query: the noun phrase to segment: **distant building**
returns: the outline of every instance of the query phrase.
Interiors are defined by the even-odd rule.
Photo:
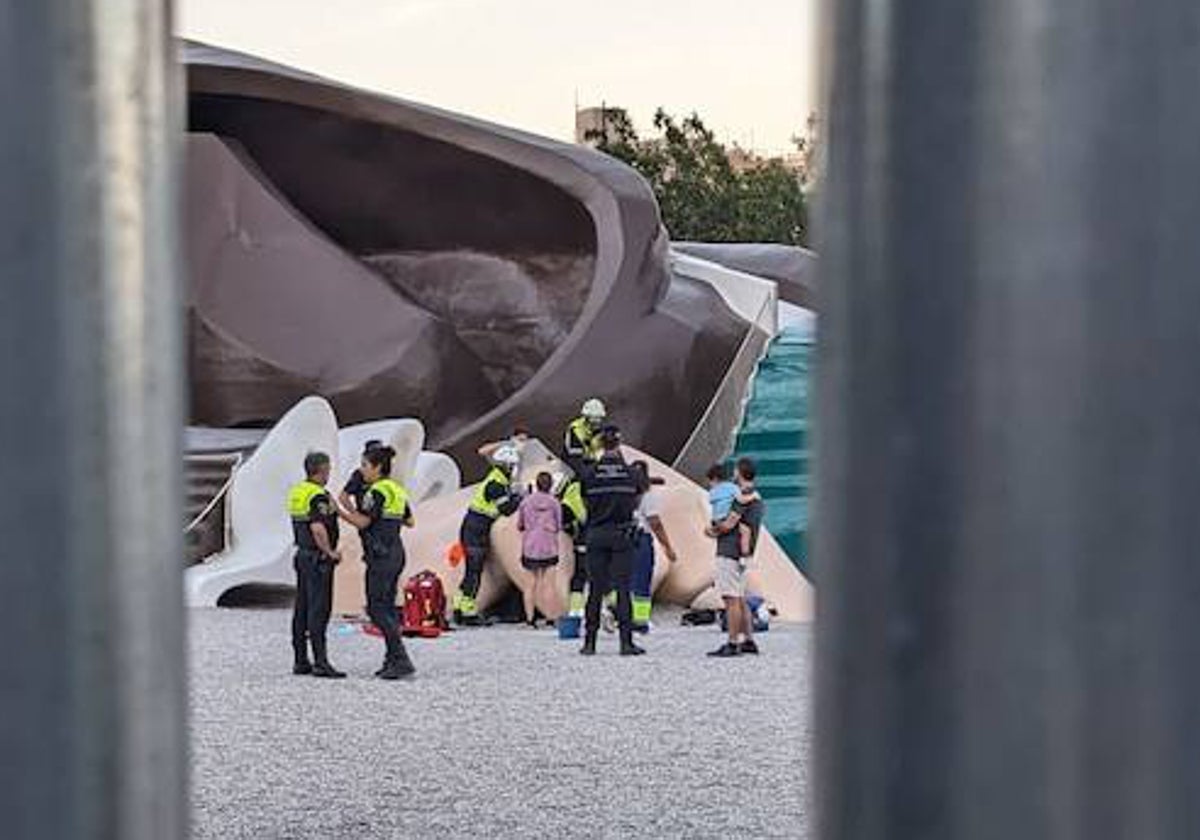
[[[607,116],[617,109],[602,105],[597,107],[577,108],[575,115],[575,143],[579,145],[597,146],[602,138],[607,139]]]
[[[753,151],[745,149],[735,142],[726,148],[726,157],[732,170],[739,174],[759,167],[767,161]]]

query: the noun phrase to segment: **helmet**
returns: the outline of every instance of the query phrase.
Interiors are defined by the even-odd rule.
[[[581,412],[582,416],[590,421],[598,422],[603,420],[607,415],[606,407],[599,399],[591,398],[583,404]]]
[[[511,469],[515,469],[520,463],[520,453],[516,446],[509,444],[505,444],[500,447],[493,453],[492,458],[495,463],[501,466]]]

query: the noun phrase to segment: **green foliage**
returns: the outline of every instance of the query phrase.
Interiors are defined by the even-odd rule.
[[[718,242],[774,242],[793,245],[805,244],[807,233],[807,207],[800,177],[777,159],[760,160],[739,172],[731,165],[728,152],[696,113],[679,121],[659,108],[653,120],[657,138],[640,139],[626,111],[614,108],[604,111],[604,129],[588,132],[585,139],[594,142],[598,149],[630,165],[648,180],[659,203],[664,223],[673,239]]]

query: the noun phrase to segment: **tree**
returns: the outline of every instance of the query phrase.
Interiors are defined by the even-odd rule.
[[[818,117],[815,112],[810,112],[807,118],[804,132],[792,137],[792,142],[802,157],[802,163],[800,173],[801,183],[806,187],[812,187],[819,178],[819,144],[820,138]]]
[[[614,107],[603,112],[603,129],[586,132],[585,139],[594,142],[599,150],[629,164],[647,179],[656,197],[667,229],[673,239],[721,242],[775,242],[798,245],[806,240],[807,214],[802,186],[797,176],[777,160],[765,160],[741,172],[733,170],[727,151],[695,112],[680,121],[660,108],[655,115],[653,124],[658,136],[651,139],[640,139],[626,111]]]

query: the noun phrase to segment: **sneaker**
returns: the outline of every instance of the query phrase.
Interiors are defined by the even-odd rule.
[[[758,655],[759,651],[757,644],[751,639],[743,641],[739,646],[738,649],[741,654]]]
[[[295,663],[293,667],[293,675],[311,675],[313,672],[313,666],[307,661]]]
[[[328,663],[319,663],[312,668],[312,675],[317,678],[336,679],[341,679],[346,677],[345,673],[338,670]]]
[[[630,644],[623,646],[620,650],[620,656],[638,656],[646,654],[646,650],[638,645],[630,643]]]
[[[707,656],[721,658],[735,657],[740,655],[739,646],[729,642],[727,642],[719,648],[708,653]]]

